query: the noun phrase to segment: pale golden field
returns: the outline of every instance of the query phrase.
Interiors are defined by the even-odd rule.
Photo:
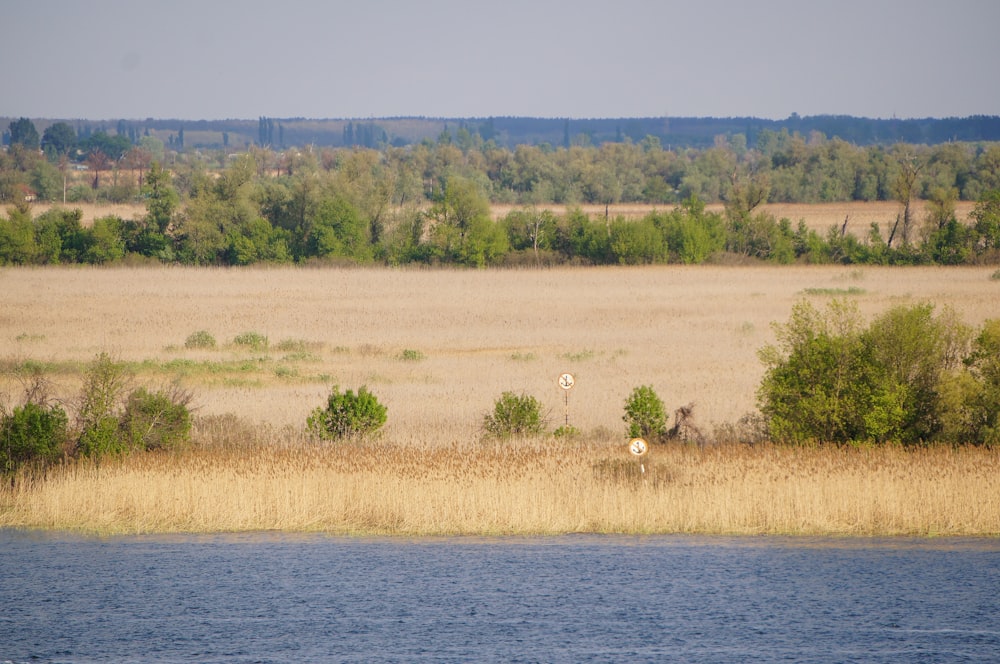
[[[897,202],[889,201],[861,202],[857,201],[832,203],[810,204],[775,203],[763,205],[757,210],[769,212],[777,219],[787,218],[795,228],[801,220],[806,226],[824,236],[831,226],[841,227],[847,218],[847,232],[861,238],[867,237],[872,223],[879,224],[883,237],[887,235],[901,208]],[[54,207],[81,210],[83,226],[90,226],[95,219],[107,216],[115,216],[125,219],[140,219],[147,213],[144,205],[131,203],[115,204],[69,203],[64,206],[45,203],[33,203],[32,213],[38,215]],[[609,205],[608,214],[613,218],[637,219],[653,211],[671,211],[674,205],[624,204]],[[569,207],[578,207],[586,214],[596,218],[603,218],[606,206],[591,204],[569,206],[554,204],[541,204],[537,209],[547,209],[559,215],[564,215]],[[956,205],[956,217],[960,222],[969,223],[975,203],[971,201],[958,201]],[[522,209],[526,206],[493,204],[492,209],[493,218],[498,219],[516,209]],[[926,215],[926,201],[914,201],[913,205],[917,220],[922,222]],[[706,205],[707,210],[722,213],[724,205],[717,203]]]
[[[670,410],[693,401],[696,422],[706,434],[754,409],[756,388],[764,371],[756,351],[774,339],[771,323],[786,321],[794,303],[806,297],[820,306],[835,293],[849,293],[868,317],[897,304],[925,301],[952,306],[970,326],[1000,316],[1000,283],[990,277],[995,268],[896,268],[816,266],[662,267],[484,271],[360,269],[0,268],[0,368],[31,359],[46,366],[57,394],[68,399],[77,393],[81,370],[101,351],[135,368],[137,382],[155,387],[176,380],[195,394],[200,440],[215,440],[209,449],[54,470],[47,480],[0,493],[0,524],[122,532],[272,529],[407,533],[484,532],[732,532],[1000,534],[1000,470],[996,451],[842,451],[728,447],[656,449],[644,483],[627,451],[622,407],[633,387],[652,384]],[[300,435],[309,411],[321,405],[333,384],[352,389],[366,384],[388,408],[389,419],[377,446],[324,449],[305,444]],[[563,423],[565,400],[556,378],[567,370],[577,378],[569,397],[569,423],[584,432],[579,440],[522,441],[505,446],[481,441],[481,418],[504,390],[533,394],[549,409],[551,429]],[[184,339],[197,330],[208,330],[219,343],[215,350],[185,350]],[[235,336],[250,331],[268,336],[270,348],[257,352],[231,344]],[[17,403],[22,385],[7,371],[0,385],[5,404]],[[235,415],[225,426],[209,416]],[[246,447],[252,437],[263,439],[263,447]]]

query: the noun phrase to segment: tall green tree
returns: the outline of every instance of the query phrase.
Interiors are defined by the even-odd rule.
[[[142,189],[142,193],[146,198],[147,215],[146,220],[161,233],[165,233],[170,225],[179,204],[179,196],[171,183],[171,174],[162,168],[159,163],[154,161],[151,166]]]
[[[58,122],[49,126],[43,133],[41,141],[41,147],[47,157],[52,161],[56,161],[59,157],[68,155],[76,148],[77,142],[77,138],[75,130],[68,124],[64,122]]]
[[[442,260],[466,265],[481,266],[497,262],[509,249],[507,237],[502,227],[491,220],[489,202],[473,180],[453,176],[447,182],[444,191],[427,214],[435,223],[431,231],[432,243]]]
[[[35,150],[39,149],[40,141],[38,132],[33,122],[27,118],[22,117],[10,123],[8,129],[10,136],[10,145],[20,145],[28,149]]]

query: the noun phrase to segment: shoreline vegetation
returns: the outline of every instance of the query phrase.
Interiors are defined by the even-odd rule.
[[[814,447],[725,445],[702,448],[688,445],[655,446],[640,464],[620,441],[596,440],[573,442],[533,439],[428,447],[383,443],[326,445],[272,439],[258,447],[199,445],[183,452],[138,454],[114,460],[76,462],[50,469],[44,478],[22,481],[0,492],[0,527],[70,530],[104,535],[265,531],[322,532],[338,535],[436,536],[440,535],[695,534],[838,536],[998,537],[1000,531],[1000,457],[994,450],[969,447],[896,448]]]
[[[78,267],[0,268],[0,401],[6,409],[20,402],[25,368],[44,372],[54,399],[70,403],[93,356],[106,352],[128,367],[137,386],[177,385],[193,394],[194,428],[189,448],[65,462],[0,486],[0,527],[69,530],[100,534],[277,530],[359,535],[654,533],[1000,537],[1000,453],[968,445],[924,447],[793,446],[736,444],[722,434],[752,408],[763,371],[757,350],[775,341],[773,324],[785,321],[796,302],[849,298],[868,319],[897,304],[924,302],[951,309],[970,326],[1000,317],[999,283],[991,267],[757,266],[668,266],[499,270],[304,268]],[[706,444],[656,444],[641,462],[629,454],[621,408],[632,387],[653,384],[670,411],[694,403],[693,420],[710,439]],[[355,443],[317,443],[304,436],[305,420],[333,386],[368,386],[388,408],[388,422],[377,438]],[[482,416],[506,389],[538,396],[547,413],[550,431],[568,419],[576,434],[495,441],[482,437]],[[565,371],[577,377],[567,403],[556,378]],[[185,341],[202,333],[217,343],[188,348]]]

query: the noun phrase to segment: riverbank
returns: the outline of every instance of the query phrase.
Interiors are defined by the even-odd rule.
[[[445,445],[378,444],[316,445],[287,434],[259,446],[205,443],[180,453],[144,454],[96,463],[84,461],[51,469],[43,479],[22,480],[0,491],[0,527],[68,530],[99,534],[186,533],[272,531],[411,536],[462,535],[546,535],[574,533],[878,536],[1000,536],[1000,454],[979,448],[879,449],[727,445],[705,448],[677,445],[656,447],[640,461],[619,441],[542,439]]]

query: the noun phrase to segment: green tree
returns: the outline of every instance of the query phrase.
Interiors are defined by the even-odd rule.
[[[434,223],[431,231],[432,243],[441,258],[447,262],[454,262],[465,265],[482,266],[498,262],[508,250],[507,238],[502,228],[491,219],[489,202],[472,180],[454,176],[448,180],[443,193],[429,211],[428,216]]]
[[[79,401],[77,416],[80,433],[79,448],[84,455],[98,457],[127,451],[130,443],[120,430],[119,421],[122,409],[122,405],[132,377],[123,364],[116,362],[106,353],[101,353],[90,364],[85,376]]]
[[[11,122],[8,128],[11,145],[20,145],[29,150],[38,150],[40,145],[40,141],[38,132],[33,122],[27,118],[22,117],[17,120]]]
[[[974,342],[972,352],[966,360],[972,375],[977,381],[978,388],[971,401],[971,430],[968,441],[976,443],[1000,446],[1000,319],[992,319],[986,322]]]
[[[759,354],[768,367],[758,390],[758,401],[773,438],[778,441],[832,443],[860,442],[916,444],[940,440],[947,403],[940,397],[946,381],[957,372],[970,334],[950,310],[935,318],[932,305],[899,306],[876,318],[866,330],[861,326],[857,306],[838,300],[831,303],[825,316],[805,301],[794,306],[790,322],[776,328],[779,346],[766,346]]]
[[[975,220],[974,229],[974,236],[975,250],[981,254],[993,253],[1000,257],[1000,189],[994,189],[986,192],[977,203],[970,216]]]
[[[330,199],[320,202],[305,242],[307,255],[327,258],[332,257],[350,258],[360,262],[370,261],[372,257],[368,234],[369,226],[362,218],[357,208],[340,196]]]
[[[124,234],[124,222],[116,216],[108,216],[96,219],[90,229],[84,231],[85,247],[81,257],[82,261],[93,264],[102,264],[115,262],[124,258],[126,245]]]
[[[611,250],[617,263],[629,265],[661,263],[666,261],[668,254],[668,248],[662,233],[651,218],[647,216],[635,221],[616,219],[611,225]]]
[[[705,204],[695,197],[686,200],[681,207],[675,208],[671,213],[652,213],[652,221],[662,232],[672,261],[687,264],[697,264],[705,262],[711,255],[724,250],[726,237],[725,223],[719,213],[705,213]]]
[[[758,390],[759,407],[767,421],[772,439],[784,442],[841,442],[865,438],[863,427],[857,420],[859,414],[870,412],[865,397],[869,380],[861,356],[860,321],[856,306],[838,300],[831,303],[826,317],[806,301],[795,305],[788,323],[776,327],[778,346],[767,346],[760,351],[760,358],[768,368]]]
[[[667,436],[667,417],[664,404],[651,385],[635,387],[625,402],[623,419],[627,425],[627,435],[631,437],[641,437],[651,443],[662,442]]]
[[[6,220],[0,216],[0,264],[6,264],[25,265],[34,263],[38,253],[38,248],[35,235],[35,227],[32,219],[29,205],[22,200],[9,209],[9,216]]]
[[[64,122],[57,122],[46,128],[42,135],[41,142],[41,147],[50,161],[56,161],[58,157],[70,155],[77,145],[77,138],[76,133],[70,125]]]
[[[179,195],[172,186],[170,173],[162,168],[159,162],[153,161],[143,185],[142,192],[146,200],[146,206],[147,210],[146,221],[162,234],[168,231],[179,204]]]

